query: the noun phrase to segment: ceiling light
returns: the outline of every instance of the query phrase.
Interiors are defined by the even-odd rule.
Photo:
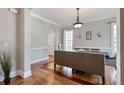
[[[77,8],[77,22],[73,24],[74,28],[78,29],[82,27],[83,23],[79,21],[79,8]]]

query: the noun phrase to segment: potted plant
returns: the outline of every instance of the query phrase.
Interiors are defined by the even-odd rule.
[[[12,67],[12,58],[10,54],[10,53],[3,52],[0,56],[0,65],[2,69],[2,71],[4,78],[4,84],[6,85],[10,84],[10,79],[11,81],[10,75]]]

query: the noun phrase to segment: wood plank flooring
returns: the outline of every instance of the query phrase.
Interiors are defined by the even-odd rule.
[[[78,85],[82,84],[83,85],[87,85],[102,84],[102,80],[100,76],[94,75],[89,74],[80,72],[78,71],[75,72],[74,77],[72,74],[72,69],[70,68],[64,67],[57,65],[57,69],[56,70],[58,71],[54,71],[53,66],[54,60],[52,56],[49,57],[51,58],[47,61],[37,63],[33,64],[32,64],[31,68],[32,72],[32,76],[28,77],[24,79],[19,76],[12,78],[11,85]],[[116,84],[116,71],[114,67],[106,65],[105,68],[105,84],[112,84],[112,85]],[[4,84],[2,83],[0,83],[0,84]]]

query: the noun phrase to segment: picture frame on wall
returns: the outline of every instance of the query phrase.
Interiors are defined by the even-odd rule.
[[[87,31],[86,34],[86,40],[91,40],[92,39],[92,35],[91,31]]]

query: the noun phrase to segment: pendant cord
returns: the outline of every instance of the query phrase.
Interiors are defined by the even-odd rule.
[[[79,8],[77,8],[77,22],[79,22]]]

